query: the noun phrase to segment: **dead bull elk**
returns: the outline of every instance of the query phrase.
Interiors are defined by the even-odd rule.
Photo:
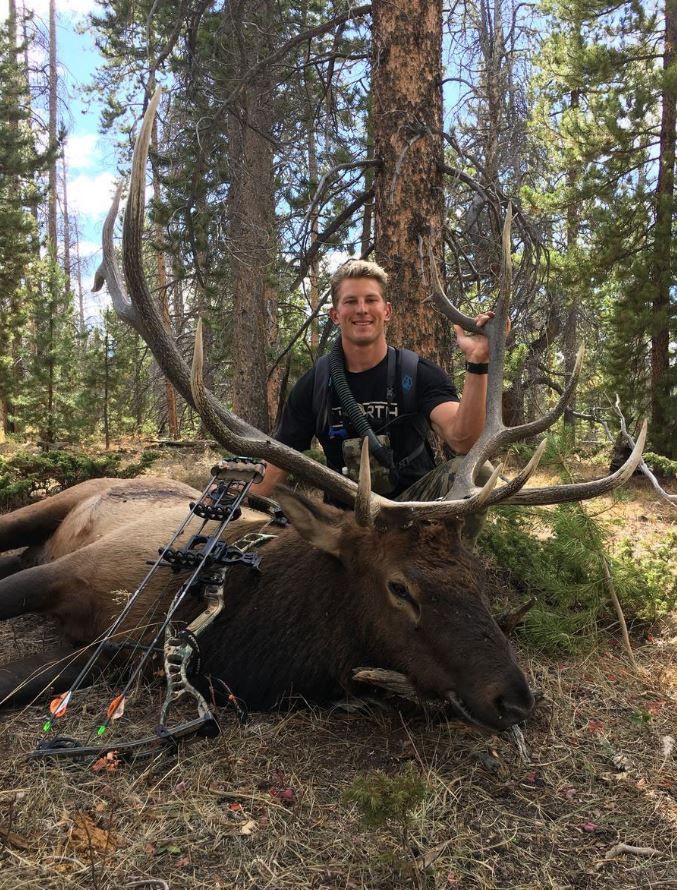
[[[544,430],[561,414],[576,381],[571,380],[558,404],[544,418],[517,428],[504,428],[500,413],[506,321],[511,283],[509,207],[504,232],[501,296],[495,319],[486,326],[491,352],[487,422],[446,500],[432,503],[393,503],[370,492],[368,461],[364,460],[358,485],[265,436],[228,411],[203,386],[201,337],[197,337],[192,373],[184,363],[151,298],[141,267],[145,168],[152,121],[160,95],[153,96],[137,142],[123,232],[124,286],[113,256],[112,236],[119,191],[104,229],[104,260],[98,281],[106,280],[117,308],[143,335],[164,371],[184,397],[193,404],[216,439],[230,452],[269,460],[355,506],[345,513],[287,491],[279,495],[292,524],[265,547],[259,576],[240,566],[228,572],[225,610],[201,636],[202,669],[217,695],[228,686],[252,708],[269,708],[290,693],[321,702],[350,687],[354,668],[364,666],[401,671],[422,695],[447,699],[453,712],[468,723],[502,730],[528,716],[534,700],[509,644],[490,612],[484,573],[476,558],[464,549],[460,534],[463,516],[498,503],[545,504],[594,497],[627,480],[638,463],[645,436],[643,432],[630,459],[619,471],[599,481],[555,487],[525,489],[543,448],[512,481],[497,488],[498,468],[481,490],[474,484],[478,468],[509,443]],[[67,638],[63,651],[24,658],[0,669],[0,700],[28,700],[49,684],[59,691],[69,687],[85,658],[76,652],[104,634],[119,608],[114,591],[136,589],[146,561],[170,538],[199,492],[169,480],[142,478],[134,480],[93,480],[0,518],[0,551],[24,547],[23,553],[0,560],[0,619],[39,611],[57,617]],[[167,576],[155,580],[126,621],[128,629],[143,627],[150,601],[168,599]],[[435,300],[450,318],[472,332],[475,324],[447,302],[432,264]],[[231,527],[236,537],[263,524],[265,516],[245,509],[244,518]]]

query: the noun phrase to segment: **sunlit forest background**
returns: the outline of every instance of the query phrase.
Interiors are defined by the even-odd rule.
[[[449,296],[470,315],[494,304],[498,285],[497,230],[509,201],[516,210],[512,249],[515,279],[504,408],[509,422],[531,418],[553,403],[573,365],[577,344],[587,345],[586,365],[576,402],[563,420],[570,439],[607,442],[600,418],[617,430],[616,394],[631,431],[644,415],[650,418],[650,450],[676,458],[674,228],[675,101],[677,90],[675,3],[546,0],[536,5],[504,1],[408,5],[409,49],[396,59],[385,44],[399,24],[394,6],[304,0],[299,3],[185,1],[179,4],[101,2],[85,23],[101,54],[101,64],[84,88],[104,109],[97,126],[116,140],[118,176],[128,174],[133,140],[145,106],[157,85],[165,88],[152,144],[146,271],[180,348],[189,357],[197,316],[207,323],[208,382],[217,395],[258,428],[272,429],[288,388],[332,342],[327,313],[328,276],[348,255],[381,261],[391,275],[395,319],[390,337],[440,361],[454,375],[460,370],[448,329],[422,301],[430,293],[426,245],[432,244]],[[200,432],[198,420],[163,377],[143,340],[110,306],[99,314],[87,310],[93,269],[84,269],[80,254],[81,224],[69,207],[64,157],[69,138],[67,98],[61,89],[56,0],[41,20],[11,0],[0,37],[0,437],[81,444],[125,437],[189,437]]]

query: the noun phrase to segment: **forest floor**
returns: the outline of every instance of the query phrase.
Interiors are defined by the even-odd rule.
[[[182,743],[178,751],[127,764],[112,758],[96,765],[27,760],[40,735],[44,704],[0,716],[0,884],[4,890],[19,888],[171,888],[242,888],[246,890],[388,890],[394,888],[537,890],[544,888],[677,888],[677,625],[670,619],[632,639],[638,668],[633,670],[616,639],[610,638],[591,655],[551,659],[522,647],[518,655],[532,686],[544,695],[524,730],[526,753],[508,736],[482,736],[458,723],[368,706],[358,713],[340,708],[255,715],[242,727],[231,712],[220,714],[221,736]],[[641,548],[664,538],[675,521],[675,510],[657,501],[646,482],[633,479],[620,499],[599,498],[594,510],[618,540],[628,536]],[[417,776],[424,799],[413,808],[408,826],[396,818],[377,830],[363,827],[357,807],[344,794],[357,777],[381,769],[395,791]],[[47,623],[30,616],[5,622],[0,630],[3,658],[45,645],[54,631]],[[170,475],[200,486],[210,459],[174,454],[154,465],[152,474]],[[151,733],[161,704],[162,689],[147,689],[128,713],[128,732]],[[106,691],[96,687],[83,692],[67,733],[86,737]],[[599,469],[583,463],[577,470],[582,479],[599,475]],[[543,471],[537,482],[554,481]]]

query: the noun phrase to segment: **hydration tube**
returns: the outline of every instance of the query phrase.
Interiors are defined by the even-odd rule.
[[[360,437],[367,437],[369,444],[369,451],[383,467],[393,471],[395,467],[392,450],[386,446],[382,445],[363,412],[358,405],[347,382],[345,371],[345,360],[340,336],[335,342],[332,348],[329,359],[329,365],[332,383],[337,393],[342,408],[345,412],[350,422]]]

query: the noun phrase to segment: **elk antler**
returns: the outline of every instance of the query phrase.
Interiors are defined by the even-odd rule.
[[[218,442],[231,452],[265,459],[321,488],[336,498],[353,505],[358,486],[353,481],[334,472],[294,450],[272,439],[231,412],[207,390],[201,380],[201,339],[198,337],[200,353],[194,366],[193,378],[168,329],[151,294],[143,271],[142,242],[145,214],[145,172],[153,122],[162,91],[158,88],[150,101],[135,145],[128,199],[123,224],[123,263],[126,291],[115,258],[113,247],[113,227],[121,190],[117,192],[102,234],[104,261],[97,272],[95,286],[106,282],[112,296],[116,297],[115,308],[138,331],[149,346],[160,368],[186,401],[195,407],[207,427]]]
[[[369,527],[373,525],[372,508],[371,475],[369,452],[369,442],[366,436],[362,439],[358,487],[358,492],[355,501],[355,519],[358,526]]]
[[[433,519],[465,514],[500,503],[507,504],[541,505],[588,499],[607,492],[627,481],[639,463],[646,438],[647,426],[645,421],[632,454],[618,471],[601,479],[589,482],[524,489],[525,484],[536,469],[545,447],[545,441],[541,442],[525,468],[506,484],[496,489],[494,484],[500,468],[496,470],[482,490],[475,484],[480,468],[506,446],[518,440],[544,431],[562,414],[575,388],[583,357],[583,349],[579,350],[573,373],[556,405],[540,419],[514,427],[505,427],[502,417],[502,396],[505,350],[505,335],[512,284],[511,236],[512,209],[508,204],[502,234],[502,259],[498,301],[494,317],[480,329],[472,318],[465,315],[453,305],[444,292],[431,249],[429,255],[434,303],[454,323],[473,333],[485,333],[489,342],[489,374],[485,425],[480,437],[465,457],[456,475],[452,489],[444,500],[430,503],[385,501],[371,510],[375,521],[382,524],[400,524],[420,519]]]

